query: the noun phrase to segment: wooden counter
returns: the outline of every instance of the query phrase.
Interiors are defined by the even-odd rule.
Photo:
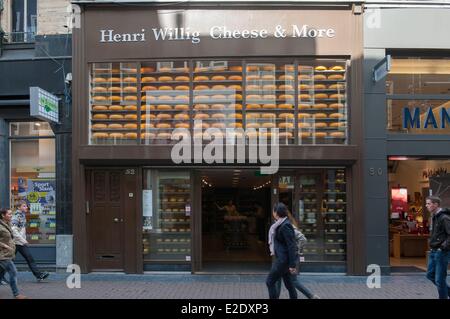
[[[397,233],[393,235],[394,256],[395,258],[408,257],[425,257],[428,249],[428,243],[429,235],[405,234],[401,234]]]

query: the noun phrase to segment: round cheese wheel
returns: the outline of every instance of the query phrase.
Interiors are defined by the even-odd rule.
[[[93,119],[106,119],[109,117],[105,114],[94,114],[93,117]]]
[[[156,136],[156,134],[147,132],[146,133],[142,133],[141,135],[141,139],[154,139]]]
[[[263,75],[262,78],[264,80],[268,80],[272,81],[275,80],[275,76],[270,74],[265,74],[267,75]]]
[[[225,114],[221,113],[215,113],[210,116],[214,119],[225,119],[226,115],[225,117]]]
[[[172,135],[169,133],[161,132],[163,133],[158,133],[156,137],[158,139],[170,139]]]
[[[137,88],[133,86],[128,86],[124,87],[123,91],[127,93],[135,93],[137,92]]]
[[[229,69],[231,71],[243,72],[242,71],[242,66],[230,66]]]
[[[173,90],[173,88],[174,87],[165,85],[163,86],[159,86],[158,89],[161,90]]]
[[[137,101],[137,97],[135,96],[125,96],[124,100],[127,101]]]
[[[175,128],[180,128],[189,129],[190,125],[187,123],[176,123],[175,126]]]
[[[185,85],[179,85],[175,87],[175,90],[181,90],[186,91],[184,90],[189,90],[189,86]]]
[[[107,125],[102,123],[96,123],[98,124],[93,124],[92,127],[93,130],[97,130],[106,129],[107,127]]]
[[[142,91],[152,91],[157,90],[157,87],[153,86],[150,86],[146,85],[148,86],[143,86],[142,89]]]
[[[307,113],[298,113],[298,119],[302,119],[311,118],[311,114]]]
[[[185,102],[189,102],[189,96],[185,95],[178,95],[173,99],[175,100]]]
[[[262,128],[275,128],[276,126],[276,124],[272,122],[265,122],[261,124]]]
[[[92,90],[93,92],[98,93],[106,93],[108,91],[107,88],[103,87],[94,87]]]
[[[106,133],[101,133],[95,132],[97,133],[93,133],[92,136],[95,139],[108,138],[109,135]]]
[[[327,118],[327,115],[324,113],[315,113],[314,116],[316,119],[320,119]]]
[[[246,79],[248,80],[246,81],[255,81],[260,80],[260,76],[258,75],[248,75]]]
[[[333,132],[329,133],[330,137],[337,138],[343,138],[345,137],[345,133],[343,132]]]
[[[228,123],[228,127],[233,128],[243,128],[243,127],[242,123],[238,122],[231,122],[233,123]]]
[[[126,114],[124,117],[125,119],[136,120],[137,118],[137,114]]]
[[[199,95],[194,97],[194,101],[203,101],[207,100],[206,101],[210,99],[210,97],[205,95]]]
[[[126,105],[125,107],[124,105],[124,110],[127,111],[137,111],[137,106],[135,105]]]
[[[213,123],[211,126],[211,127],[221,129],[225,129],[226,127],[225,123]]]
[[[165,113],[161,113],[157,115],[156,118],[158,120],[168,120],[172,119],[172,115]]]
[[[288,122],[281,122],[283,123],[279,123],[278,127],[281,129],[293,129],[294,127],[294,123]]]
[[[317,74],[315,75],[314,76],[314,80],[325,80],[327,79],[326,75],[321,74]]]
[[[106,97],[102,96],[94,96],[93,99],[95,101],[107,101],[108,99]]]
[[[216,100],[222,100],[226,99],[226,96],[224,95],[219,94],[217,95],[212,95],[211,99]]]
[[[262,113],[261,117],[267,119],[274,119],[276,118],[276,114],[274,113]]]
[[[209,86],[205,85],[198,85],[194,87],[194,90],[208,90],[209,88]]]
[[[298,124],[298,128],[302,129],[303,128],[309,128],[311,127],[310,123],[303,122],[299,122]]]
[[[186,114],[176,114],[174,117],[175,120],[189,120],[189,116]]]
[[[110,97],[111,101],[116,102],[120,102],[121,101],[121,97],[119,96],[112,96]]]
[[[142,111],[149,111],[154,110],[157,108],[153,105],[142,105],[141,108]]]
[[[113,114],[109,116],[109,119],[114,120],[123,120],[124,118],[124,116],[119,114]]]
[[[331,74],[333,75],[329,75],[328,78],[330,80],[343,80],[344,78],[345,77],[341,74]]]
[[[181,81],[179,82],[184,81],[188,81],[190,80],[188,76],[176,76],[175,79],[175,81]]]
[[[272,64],[268,64],[270,65],[263,65],[262,68],[263,71],[274,71],[276,70],[276,66]]]
[[[175,105],[174,109],[180,111],[188,111],[189,109],[189,105],[185,104],[179,104]]]
[[[340,103],[332,103],[331,105],[330,103],[330,108],[335,109],[340,109],[345,107],[344,104]]]
[[[207,76],[195,76],[194,79],[194,81],[208,81],[209,79],[209,77]]]
[[[316,138],[325,138],[327,134],[324,132],[315,132],[314,135]]]
[[[201,123],[194,123],[194,128],[201,129],[206,129],[210,127],[211,126],[207,123],[203,123],[203,122]]]
[[[198,113],[194,115],[194,119],[199,120],[208,119],[210,116],[208,114],[204,113]]]
[[[158,123],[157,125],[156,123],[156,128],[163,129],[170,129],[171,127],[171,125],[167,123]]]
[[[315,124],[314,122],[314,127],[317,128],[325,128],[327,127],[327,123],[320,122],[316,122]]]
[[[292,75],[282,75],[280,76],[279,76],[278,80],[292,81],[294,80],[294,76]]]
[[[242,104],[229,104],[229,108],[231,109],[238,110],[242,110],[243,107]]]
[[[328,105],[324,103],[315,103],[313,106],[314,109],[327,109],[328,107]]]
[[[278,117],[281,119],[292,119],[294,118],[294,114],[290,113],[280,113]]]
[[[276,107],[276,104],[270,103],[265,103],[267,104],[263,104],[262,107],[264,109],[276,109],[277,105]]]
[[[280,104],[279,103],[278,108],[283,109],[292,109],[295,107],[291,104]]]
[[[194,104],[194,109],[197,110],[204,110],[209,109],[209,106],[206,104],[196,104],[195,106]]]
[[[318,94],[314,94],[314,99],[327,99],[328,97],[328,95],[324,93],[316,93]]]
[[[144,66],[146,67],[141,67],[141,73],[150,73],[155,72],[155,68],[150,66]]]
[[[242,90],[242,86],[240,85],[229,85],[228,88],[231,89],[238,91]]]
[[[224,85],[215,85],[211,88],[214,90],[225,90],[226,88],[226,86]]]
[[[338,84],[333,84],[329,85],[328,89],[329,87],[329,89],[338,90],[343,90],[345,89],[345,85],[344,84],[336,83]]]
[[[236,119],[242,119],[242,114],[238,113],[232,113],[227,117],[231,118]]]
[[[263,95],[262,98],[264,100],[276,100],[276,95],[272,94],[265,94],[267,95]]]
[[[339,65],[335,65],[337,66],[333,66],[329,68],[329,70],[336,71],[344,71],[344,67]]]
[[[260,109],[261,107],[261,105],[259,104],[247,104],[246,107],[246,109],[252,110],[256,109]]]
[[[228,77],[228,80],[233,81],[242,81],[242,76],[238,75],[232,75]]]
[[[102,77],[96,77],[93,79],[93,83],[98,83],[107,82],[107,79],[106,79]]]
[[[284,100],[293,100],[294,98],[294,96],[290,94],[281,94],[279,97],[279,99]]]
[[[294,65],[284,65],[280,67],[280,70],[283,70],[287,72],[294,72],[295,68]]]
[[[92,108],[92,110],[97,111],[101,111],[108,110],[108,107],[103,105],[93,105]]]
[[[137,124],[133,123],[127,123],[122,126],[126,129],[137,129]]]
[[[247,119],[251,119],[260,118],[261,116],[261,114],[259,113],[252,113],[250,112],[246,114]]]
[[[112,77],[108,79],[109,82],[116,83],[120,83],[121,81],[122,80],[118,77]]]
[[[316,66],[315,69],[315,71],[326,71],[327,69],[327,67],[323,66]]]
[[[277,86],[276,88],[276,85],[270,84],[266,84],[268,85],[263,85],[262,90],[265,91],[271,91],[276,90]]]
[[[246,88],[247,91],[259,91],[261,90],[261,86],[257,85],[247,85]]]
[[[164,100],[168,101],[173,100],[173,97],[168,95],[162,95],[157,98],[160,100]]]
[[[291,132],[280,132],[279,134],[279,138],[282,139],[289,139],[293,138],[293,133]]]
[[[326,85],[322,84],[315,84],[314,87],[315,90],[322,90],[326,89]]]
[[[309,100],[311,99],[311,95],[307,94],[299,94],[298,98],[300,99],[298,100]]]
[[[309,81],[311,80],[311,76],[306,74],[301,74],[298,76],[298,80],[303,81]]]
[[[259,65],[247,65],[247,71],[258,71],[259,69]]]
[[[299,111],[300,110],[309,109],[311,108],[311,105],[302,103],[301,102],[298,106]]]
[[[331,94],[330,97],[330,99],[344,99],[345,97],[345,95],[343,94]]]
[[[211,107],[211,109],[216,110],[221,110],[225,109],[225,105],[223,104],[212,104]]]
[[[237,101],[241,101],[243,97],[242,96],[241,94],[230,94],[232,95],[228,95],[227,98],[229,99],[233,99]]]
[[[347,124],[346,121],[341,121],[337,122],[334,122],[329,124],[330,127],[335,128],[345,128]]]
[[[221,75],[214,75],[216,76],[212,76],[211,79],[213,81],[222,81],[226,80],[226,77]]]
[[[168,82],[173,81],[173,78],[170,76],[160,76],[159,78],[158,76],[158,81],[163,82]]]
[[[156,82],[156,78],[154,77],[143,77],[141,80],[142,83],[147,83]]]
[[[300,139],[305,138],[309,138],[311,135],[311,133],[307,132],[302,132],[298,134],[298,135]]]
[[[112,86],[108,88],[108,91],[112,93],[121,93],[121,91],[122,91],[120,87],[114,86]]]
[[[137,78],[135,77],[125,77],[123,80],[123,82],[136,83],[137,83]]]
[[[253,100],[260,100],[262,99],[261,95],[256,95],[250,94],[252,95],[247,95],[247,99],[248,101]]]
[[[148,123],[143,123],[141,124],[141,128],[142,130],[146,130],[153,129],[155,127],[154,124]]]
[[[291,85],[279,85],[279,90],[292,91],[294,90],[294,87]]]
[[[260,124],[258,123],[247,123],[246,127],[248,128],[252,128],[256,129],[260,128]]]
[[[141,117],[142,120],[151,120],[156,118],[157,117],[153,114],[145,113],[147,114],[142,114]]]
[[[123,111],[124,107],[123,109],[123,106],[119,105],[112,105],[107,108],[111,111]]]
[[[311,89],[311,86],[306,84],[299,84],[298,86],[298,90],[301,91],[306,91]]]
[[[119,139],[123,139],[124,137],[125,136],[121,133],[110,133],[109,136],[109,138]]]
[[[124,134],[124,138],[129,139],[137,139],[137,133],[132,132],[128,132]]]

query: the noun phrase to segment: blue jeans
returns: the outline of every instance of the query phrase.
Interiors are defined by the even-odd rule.
[[[11,288],[12,292],[14,296],[15,297],[19,295],[19,292],[17,284],[17,271],[15,266],[12,260],[2,260],[4,261],[0,261],[2,268],[4,268],[5,274],[8,274],[8,280],[7,280]]]
[[[279,299],[280,291],[281,279],[282,278],[287,289],[288,290],[290,299],[297,299],[297,292],[294,286],[291,275],[289,271],[289,267],[287,263],[283,263],[274,261],[272,267],[268,276],[266,280],[266,284],[268,288],[269,294],[269,299]],[[277,284],[278,281],[280,284]]]
[[[439,297],[439,299],[449,299],[450,288],[447,284],[446,280],[447,274],[449,251],[442,251],[432,250],[429,255],[428,268],[426,277],[437,286]]]

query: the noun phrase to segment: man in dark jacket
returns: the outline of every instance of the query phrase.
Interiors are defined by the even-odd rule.
[[[428,210],[432,215],[432,229],[430,239],[430,249],[427,274],[427,278],[437,286],[439,297],[439,299],[446,299],[450,298],[450,287],[448,287],[446,280],[447,274],[448,260],[450,248],[450,213],[448,210],[440,208],[441,202],[440,197],[430,196],[426,200],[426,206]]]
[[[297,299],[297,292],[292,282],[291,274],[296,273],[296,266],[298,257],[296,241],[293,227],[288,218],[288,209],[283,203],[279,203],[274,206],[273,215],[276,221],[271,227],[269,231],[269,246],[271,254],[275,257],[271,270],[266,280],[266,284],[268,288],[270,299],[277,299],[279,296],[279,292],[276,285],[277,281],[283,278],[284,283],[289,293],[290,299]]]

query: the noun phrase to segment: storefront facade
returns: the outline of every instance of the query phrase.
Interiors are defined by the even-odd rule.
[[[367,264],[379,264],[386,273],[394,266],[393,259],[401,257],[426,257],[428,217],[424,207],[425,197],[431,194],[441,196],[446,204],[449,194],[434,184],[433,179],[445,179],[447,163],[450,153],[448,105],[450,72],[449,57],[450,42],[445,30],[449,29],[450,7],[431,5],[426,7],[413,5],[393,8],[386,4],[374,4],[366,7],[364,26],[364,98],[365,102],[364,127],[364,195],[366,223],[366,238]],[[374,69],[387,55],[391,56],[391,67],[388,73],[378,81],[374,81]],[[403,206],[395,202],[397,196],[404,195]],[[408,259],[403,259],[402,264],[408,265]],[[403,220],[405,227],[399,231]],[[420,251],[412,251],[412,246]],[[401,237],[403,245],[398,244]]]
[[[138,273],[148,270],[186,270],[198,273],[204,271],[204,233],[208,193],[201,186],[216,178],[211,171],[224,171],[217,181],[222,181],[228,169],[235,182],[230,187],[240,186],[239,174],[259,177],[259,164],[240,160],[234,152],[232,159],[209,163],[192,147],[194,158],[177,162],[172,153],[175,142],[170,139],[173,129],[185,129],[184,133],[203,138],[200,145],[209,143],[202,129],[213,128],[222,138],[228,128],[246,129],[280,128],[279,171],[269,175],[262,186],[270,188],[270,204],[282,199],[281,194],[287,193],[295,216],[309,226],[304,229],[317,243],[310,248],[311,271],[335,271],[361,275],[365,270],[365,259],[361,177],[362,105],[362,13],[359,4],[350,3],[322,8],[298,5],[288,9],[255,6],[246,8],[207,6],[199,8],[176,6],[178,13],[169,8],[81,4],[81,28],[74,30],[73,143],[73,208],[74,260],[84,272],[102,270]],[[258,190],[258,185],[253,183],[251,189]]]

